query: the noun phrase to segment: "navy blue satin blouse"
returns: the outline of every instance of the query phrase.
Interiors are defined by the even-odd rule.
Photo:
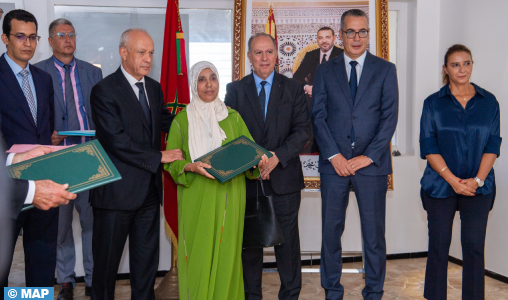
[[[441,154],[451,172],[456,176],[464,179],[473,178],[477,175],[482,157],[484,153],[493,153],[499,156],[502,138],[500,136],[500,116],[499,105],[494,95],[473,83],[476,93],[468,102],[465,109],[451,93],[449,85],[445,85],[440,91],[428,97],[424,103],[420,127],[420,151],[422,160],[428,154]],[[444,198],[456,195],[452,187],[427,163],[421,182],[422,189],[433,198]],[[494,170],[492,169],[485,180],[484,186],[477,189],[477,193],[485,195],[490,194],[495,183]]]

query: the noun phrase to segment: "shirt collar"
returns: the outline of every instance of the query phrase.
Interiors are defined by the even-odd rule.
[[[8,64],[12,70],[15,75],[18,75],[23,69],[22,67],[12,60],[7,53],[6,51],[4,56]],[[28,74],[31,74],[29,67],[29,63],[26,64],[28,65],[24,68],[25,69],[28,71]]]
[[[123,65],[121,65],[121,68],[122,72],[131,86],[134,86],[136,83],[141,82],[144,84],[145,83],[145,79],[144,77],[139,81],[131,75],[124,69]]]
[[[447,84],[441,88],[439,92],[439,97],[444,97],[448,95],[452,96],[451,95],[451,91],[449,87],[449,84]],[[474,94],[479,94],[480,96],[485,97],[485,90],[482,88],[473,83],[470,83],[474,86],[476,93]]]
[[[58,65],[63,68],[65,64],[58,59],[53,55],[52,57],[53,57],[54,62]],[[73,67],[75,63],[75,59],[73,56],[73,59],[70,64],[71,66],[72,67]]]
[[[321,57],[320,61],[325,53],[326,54],[327,62],[330,59],[331,53],[333,50],[335,46],[334,44],[331,49],[328,51],[324,53],[323,53],[320,48],[320,59]]]
[[[367,51],[365,51],[362,55],[355,60],[360,66],[361,67],[363,68],[366,57]],[[349,65],[352,60],[351,58],[347,56],[345,52],[344,53],[344,57],[346,66]]]
[[[272,71],[272,72],[268,77],[268,78],[264,80],[257,76],[254,72],[252,73],[254,77],[256,86],[258,86],[260,85],[262,81],[266,81],[268,85],[272,85],[275,72],[276,71]]]

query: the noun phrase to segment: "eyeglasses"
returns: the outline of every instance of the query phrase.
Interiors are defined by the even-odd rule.
[[[39,41],[41,37],[39,36],[33,35],[27,36],[23,34],[19,33],[15,34],[9,34],[15,36],[16,38],[19,42],[24,43],[28,38],[30,41],[31,42],[35,42],[35,43],[39,42]]]
[[[352,30],[347,30],[349,31],[341,31],[344,32],[346,34],[347,38],[352,39],[354,39],[358,33],[359,38],[366,38],[368,35],[369,31],[367,30],[361,30],[357,32],[356,32]]]
[[[75,39],[77,34],[74,32],[64,33],[66,32],[58,32],[60,33],[56,33],[54,36],[59,38],[60,39],[66,39],[64,38],[69,37],[71,39]]]

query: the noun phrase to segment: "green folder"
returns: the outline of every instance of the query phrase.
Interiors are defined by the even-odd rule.
[[[74,194],[116,181],[122,179],[118,171],[109,158],[101,145],[97,140],[91,141],[18,163],[8,166],[8,175],[12,178],[28,180],[43,180],[48,179],[60,184],[68,183],[70,188],[66,189]],[[25,205],[22,210],[25,210],[33,207],[33,205]]]
[[[234,177],[255,166],[260,162],[262,155],[267,155],[268,159],[273,156],[270,152],[265,149],[243,135],[238,138],[196,159],[195,161],[200,161],[210,165],[212,167],[206,171],[214,176],[219,182],[223,183]]]

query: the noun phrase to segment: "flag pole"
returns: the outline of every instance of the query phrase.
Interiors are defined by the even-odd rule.
[[[174,243],[171,243],[171,268],[165,276],[159,285],[155,290],[155,300],[179,300],[178,274],[177,263],[177,249],[174,245]]]

